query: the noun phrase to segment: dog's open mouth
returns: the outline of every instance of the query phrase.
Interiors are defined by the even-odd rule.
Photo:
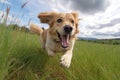
[[[69,47],[69,45],[70,35],[69,34],[61,35],[60,34],[60,33],[56,31],[61,44],[63,48],[65,48]]]

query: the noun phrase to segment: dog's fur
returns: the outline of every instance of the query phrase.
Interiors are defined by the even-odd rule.
[[[60,60],[60,64],[63,66],[68,68],[69,67],[71,63],[72,53],[74,45],[76,38],[76,34],[79,32],[78,27],[78,20],[79,22],[78,16],[78,12],[66,13],[49,12],[43,12],[38,15],[39,20],[40,18],[41,23],[45,23],[49,24],[49,28],[47,29],[43,29],[32,23],[31,23],[30,27],[31,31],[32,31],[37,34],[40,35],[40,39],[42,46],[42,48],[46,49],[48,54],[48,55],[53,56],[57,52],[62,52],[63,54],[63,55]],[[65,30],[66,25],[68,30]]]

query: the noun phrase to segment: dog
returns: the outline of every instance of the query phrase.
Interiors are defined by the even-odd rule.
[[[38,15],[38,19],[39,18],[41,23],[47,23],[49,26],[49,28],[47,29],[40,28],[40,27],[32,23],[30,25],[30,30],[35,33],[39,35],[40,37],[41,44],[43,49],[47,49],[46,50],[48,54],[48,55],[53,56],[58,52],[64,53],[63,54],[60,60],[60,64],[65,67],[68,68],[69,68],[71,63],[72,55],[73,50],[76,38],[76,34],[79,33],[78,25],[79,19],[78,20],[79,13],[75,11],[75,12],[68,13],[52,12],[43,12]]]

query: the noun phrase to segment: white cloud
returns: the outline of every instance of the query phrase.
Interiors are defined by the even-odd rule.
[[[6,0],[0,0],[0,3],[9,4],[10,4],[10,2]]]
[[[112,24],[113,24],[113,20],[120,18],[120,13],[119,15],[120,11],[120,1],[116,0],[110,0],[110,4],[111,3],[109,7],[107,8],[105,12],[97,13],[94,15],[84,15],[83,13],[82,17],[83,15],[83,20],[81,24],[80,22],[80,26],[79,26],[82,33],[82,35],[80,32],[79,36],[89,37],[104,38],[110,38],[119,37],[120,39],[120,36],[111,35],[114,34],[118,34],[120,31],[120,23],[116,23],[116,25],[106,26],[100,26],[103,25],[109,24],[107,25]],[[94,34],[92,33],[96,32],[100,34],[104,34],[102,35]],[[110,34],[109,36],[106,34]]]

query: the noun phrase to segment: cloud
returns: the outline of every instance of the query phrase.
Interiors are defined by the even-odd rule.
[[[47,0],[41,1],[43,0],[36,0],[38,1],[31,0],[29,3],[29,5],[34,5],[30,7],[33,8],[33,7],[37,9],[39,10],[37,11],[48,11],[52,10],[57,11],[69,12],[73,10],[77,10],[83,13],[90,14],[96,14],[94,13],[105,11],[110,4],[109,0],[90,0],[92,1],[86,0],[74,0],[76,1],[72,0],[59,0],[61,1],[57,0]]]
[[[84,13],[88,14],[92,14],[103,11],[104,12],[107,8],[109,5],[110,4],[108,0],[75,0],[77,1],[70,0],[72,1],[71,8],[75,10],[78,10]],[[67,1],[66,0],[66,2],[67,2]]]
[[[108,0],[110,1],[110,5],[106,8],[106,10],[101,13],[99,13],[99,12],[93,15],[89,14],[89,15],[84,14],[82,15],[83,19],[82,23],[80,20],[80,25],[79,27],[81,32],[80,32],[79,36],[88,37],[103,38],[120,38],[120,13],[119,15],[120,11],[120,1],[116,0]]]
[[[117,25],[112,26],[108,28],[109,27],[105,27],[101,29],[94,29],[94,31],[92,31],[92,34],[91,32],[92,36],[95,36],[99,38],[110,38],[111,37],[112,38],[117,37],[115,38],[120,38],[120,24],[115,24]]]
[[[117,19],[112,19],[111,21],[104,23],[95,24],[93,23],[92,25],[88,24],[87,27],[87,28],[92,29],[101,29],[107,27],[107,28],[115,26],[116,24],[120,24],[120,18],[115,18]]]
[[[76,1],[72,0],[64,0],[56,1],[58,0],[54,1],[56,0],[51,0],[48,4],[52,7],[59,9],[61,11],[66,11],[77,10],[83,13],[89,14],[93,14],[99,12],[105,11],[110,4],[109,0],[90,0],[92,1],[88,0],[74,0]],[[44,0],[46,2],[50,0]]]
[[[117,24],[120,24],[120,18],[115,18],[117,19],[112,19],[109,23],[103,24],[98,25],[100,26],[99,29],[101,28],[114,26]]]
[[[105,33],[93,32],[94,35],[99,36],[105,36],[103,37],[107,36],[106,39],[108,36],[115,37],[120,37],[120,32],[111,33],[107,34]]]
[[[10,2],[6,0],[0,0],[0,3],[10,4]]]
[[[99,38],[100,39],[102,38],[102,39],[105,39],[105,38],[113,38],[114,37],[114,38],[117,37],[117,38],[120,38],[120,23],[118,23],[110,26],[106,25],[106,26],[99,28],[99,25],[96,25],[96,26],[93,24],[94,25],[87,24],[82,26],[81,25],[79,27],[81,32],[80,33],[79,36],[82,36],[82,37],[95,37],[95,38]],[[112,23],[109,23],[112,24]],[[115,21],[117,20],[117,19]],[[98,26],[96,27],[96,26]],[[114,20],[113,20],[114,21]],[[84,24],[85,24],[85,23]]]

